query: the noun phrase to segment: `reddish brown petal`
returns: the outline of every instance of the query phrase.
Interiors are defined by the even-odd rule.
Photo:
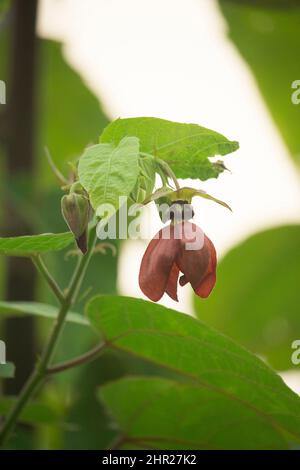
[[[210,257],[209,264],[206,275],[195,290],[196,294],[203,298],[207,298],[214,287],[216,282],[216,267],[217,261],[215,248],[213,244],[209,238],[205,236],[206,240],[206,245],[210,253]]]
[[[195,232],[194,240],[191,236],[185,237],[183,235],[181,249],[180,253],[176,259],[176,262],[180,270],[184,275],[180,280],[180,284],[184,285],[188,282],[190,282],[197,295],[204,297],[208,296],[214,286],[216,278],[215,276],[216,264],[216,255],[214,247],[212,243],[203,233],[201,229],[194,224],[190,224],[188,228],[192,228]],[[186,242],[193,242],[196,239],[196,234],[201,241],[201,235],[204,236],[204,243],[202,247],[196,250],[190,250],[186,249]],[[188,233],[192,233],[190,229]]]
[[[199,296],[203,298],[207,298],[211,292],[215,285],[216,281],[216,277],[215,272],[209,274],[203,279],[199,285],[195,290],[195,293]]]
[[[173,300],[178,301],[177,291],[177,287],[179,274],[179,270],[176,264],[173,264],[173,265],[170,272],[168,281],[165,292],[170,296]]]
[[[178,252],[180,249],[180,241],[172,238],[170,239],[166,239],[162,238],[167,232],[168,227],[166,227],[158,233],[160,238],[154,238],[149,244],[142,259],[139,276],[139,285],[144,294],[150,299],[154,301],[158,301],[164,293],[166,289],[174,261]],[[171,289],[173,286],[173,278],[172,276],[171,285]]]

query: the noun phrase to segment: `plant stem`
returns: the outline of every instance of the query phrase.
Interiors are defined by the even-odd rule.
[[[170,166],[164,161],[160,159],[159,158],[158,162],[160,166],[166,175],[168,177],[172,179],[175,185],[176,189],[176,190],[180,190],[180,185],[176,177],[176,176]]]
[[[40,273],[45,279],[48,284],[56,297],[59,301],[61,303],[63,303],[65,299],[64,300],[64,295],[60,288],[49,272],[40,255],[37,255],[32,257],[32,261],[35,266]]]
[[[63,185],[67,185],[70,183],[63,175],[56,166],[51,156],[49,149],[46,146],[45,148],[46,158],[47,158],[49,165],[55,175],[60,183]]]
[[[172,179],[175,185],[176,189],[176,190],[180,190],[180,185],[177,179],[175,174],[171,168],[168,164],[168,163],[163,160],[159,158],[157,158],[153,155],[145,152],[140,152],[140,155],[143,156],[151,158],[156,161],[163,171],[164,173],[167,177]]]
[[[53,374],[61,372],[78,366],[84,364],[88,363],[97,358],[102,351],[107,347],[107,343],[104,342],[89,351],[88,352],[68,361],[66,361],[48,368],[47,370],[47,374]]]
[[[94,230],[90,238],[89,248],[87,254],[79,259],[79,261],[69,285],[67,292],[62,303],[47,344],[39,361],[20,394],[17,401],[8,415],[4,425],[0,434],[0,447],[4,445],[15,427],[16,423],[28,401],[36,390],[39,385],[43,382],[47,375],[47,369],[50,363],[65,322],[66,316],[70,308],[75,301],[83,279],[88,265],[91,258],[97,237]]]

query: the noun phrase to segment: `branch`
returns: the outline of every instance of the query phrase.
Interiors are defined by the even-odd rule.
[[[67,293],[65,296],[48,341],[45,347],[40,360],[22,390],[16,402],[7,417],[3,427],[0,433],[0,446],[5,444],[12,432],[20,415],[31,397],[47,376],[47,371],[55,350],[58,341],[66,320],[66,316],[71,306],[75,301],[94,249],[97,238],[96,230],[93,230],[90,240],[90,245],[87,254],[81,257],[70,283]]]
[[[61,372],[90,362],[96,359],[107,346],[107,343],[104,342],[92,349],[86,353],[73,359],[61,363],[48,368],[46,371],[47,374],[53,374]]]
[[[39,254],[38,256],[32,256],[32,261],[41,275],[42,275],[50,287],[56,297],[59,301],[61,303],[63,303],[65,299],[64,295],[60,288],[54,279],[51,275]]]

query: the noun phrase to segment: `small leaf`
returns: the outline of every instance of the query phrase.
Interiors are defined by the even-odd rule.
[[[218,133],[195,124],[184,124],[151,117],[138,117],[140,118],[119,119],[115,120],[105,128],[100,138],[100,143],[110,143],[116,145],[126,136],[137,136],[140,140],[140,148],[141,152],[149,153],[164,160],[169,163],[178,178],[199,178],[204,181],[209,178],[216,177],[224,170],[219,162],[213,163],[208,158],[217,155],[225,155],[238,149],[239,145],[234,141],[230,141],[222,135]]]
[[[221,200],[214,197],[210,195],[204,191],[186,187],[183,187],[180,191],[175,192],[175,194],[171,196],[175,199],[176,197],[181,196],[177,199],[182,199],[184,200],[191,201],[192,198],[197,196],[200,197],[213,201],[232,211],[232,210],[228,204]]]
[[[109,144],[100,144],[87,148],[80,159],[78,169],[80,181],[83,186],[89,195],[91,204],[95,211],[103,204],[112,204],[117,212],[119,208],[119,196],[129,196],[135,185],[139,174],[139,167],[138,163],[139,155],[139,140],[135,137],[124,137],[117,145]]]
[[[15,374],[15,366],[13,363],[9,362],[8,362],[4,364],[0,364],[0,378],[13,378]]]
[[[205,191],[187,187],[184,187],[179,190],[174,191],[167,188],[161,188],[156,191],[144,202],[146,203],[163,198],[170,201],[170,203],[180,200],[186,201],[191,204],[192,198],[198,196],[207,199],[211,200],[227,208],[231,211],[233,211],[228,204],[212,196],[205,192]]]
[[[200,443],[215,448],[233,448],[236,441],[236,448],[277,448],[285,447],[287,433],[293,436],[294,441],[300,442],[300,398],[288,388],[276,374],[259,359],[221,334],[189,316],[143,300],[123,297],[99,296],[91,300],[87,308],[88,317],[104,341],[115,350],[138,357],[174,373],[176,385],[174,391],[167,391],[161,405],[156,407],[156,400],[161,400],[160,395],[161,391],[152,386],[148,392],[142,384],[135,394],[127,385],[110,385],[105,397],[117,419],[122,430],[134,437],[147,436],[147,442],[151,441],[151,436],[165,437],[169,433],[168,422],[180,422],[181,427],[176,426],[171,438],[170,446],[174,445],[176,438],[190,442],[192,435],[198,436],[196,446]],[[126,426],[128,417],[131,421],[130,429]],[[165,441],[159,445],[167,445]],[[143,402],[144,409],[140,410]]]
[[[14,237],[0,238],[0,254],[11,256],[28,257],[51,251],[58,251],[62,250],[71,244],[74,240],[72,233],[62,233],[58,234],[46,233],[46,234],[27,236]]]
[[[57,307],[50,305],[37,302],[10,302],[0,301],[0,315],[22,316],[27,315],[39,316],[47,318],[55,319],[57,317],[59,309]],[[74,323],[85,325],[89,325],[89,322],[86,317],[74,312],[69,312],[66,318],[67,321]]]

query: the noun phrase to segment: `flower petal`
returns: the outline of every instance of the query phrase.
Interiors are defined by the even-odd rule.
[[[169,230],[169,226],[159,231],[155,238],[151,240],[144,254],[141,264],[139,276],[139,284],[141,289],[146,296],[153,301],[158,302],[166,290],[173,265],[176,257],[180,249],[180,241],[171,237],[163,238],[168,235],[166,230]],[[174,275],[173,271],[170,283],[170,293],[174,296]]]
[[[175,263],[174,263],[172,267],[170,272],[168,282],[165,291],[173,300],[178,301],[177,291],[177,287],[179,274],[179,269]]]
[[[214,286],[216,281],[216,254],[214,246],[210,240],[204,234],[201,229],[194,224],[186,222],[184,224],[191,224],[188,227],[188,236],[183,235],[180,253],[177,257],[176,262],[180,270],[185,275],[180,278],[180,285],[184,285],[188,282],[190,282],[196,294],[202,297],[207,297],[210,293]],[[187,249],[187,243],[192,244],[201,241],[201,237],[205,237],[203,239],[204,243],[199,243],[200,248],[194,249]],[[194,231],[194,239],[190,234]]]
[[[217,261],[215,248],[213,244],[209,238],[205,236],[206,240],[206,244],[210,254],[209,266],[208,266],[206,275],[195,290],[195,293],[201,297],[204,298],[208,297],[215,285],[216,281],[216,267]]]

